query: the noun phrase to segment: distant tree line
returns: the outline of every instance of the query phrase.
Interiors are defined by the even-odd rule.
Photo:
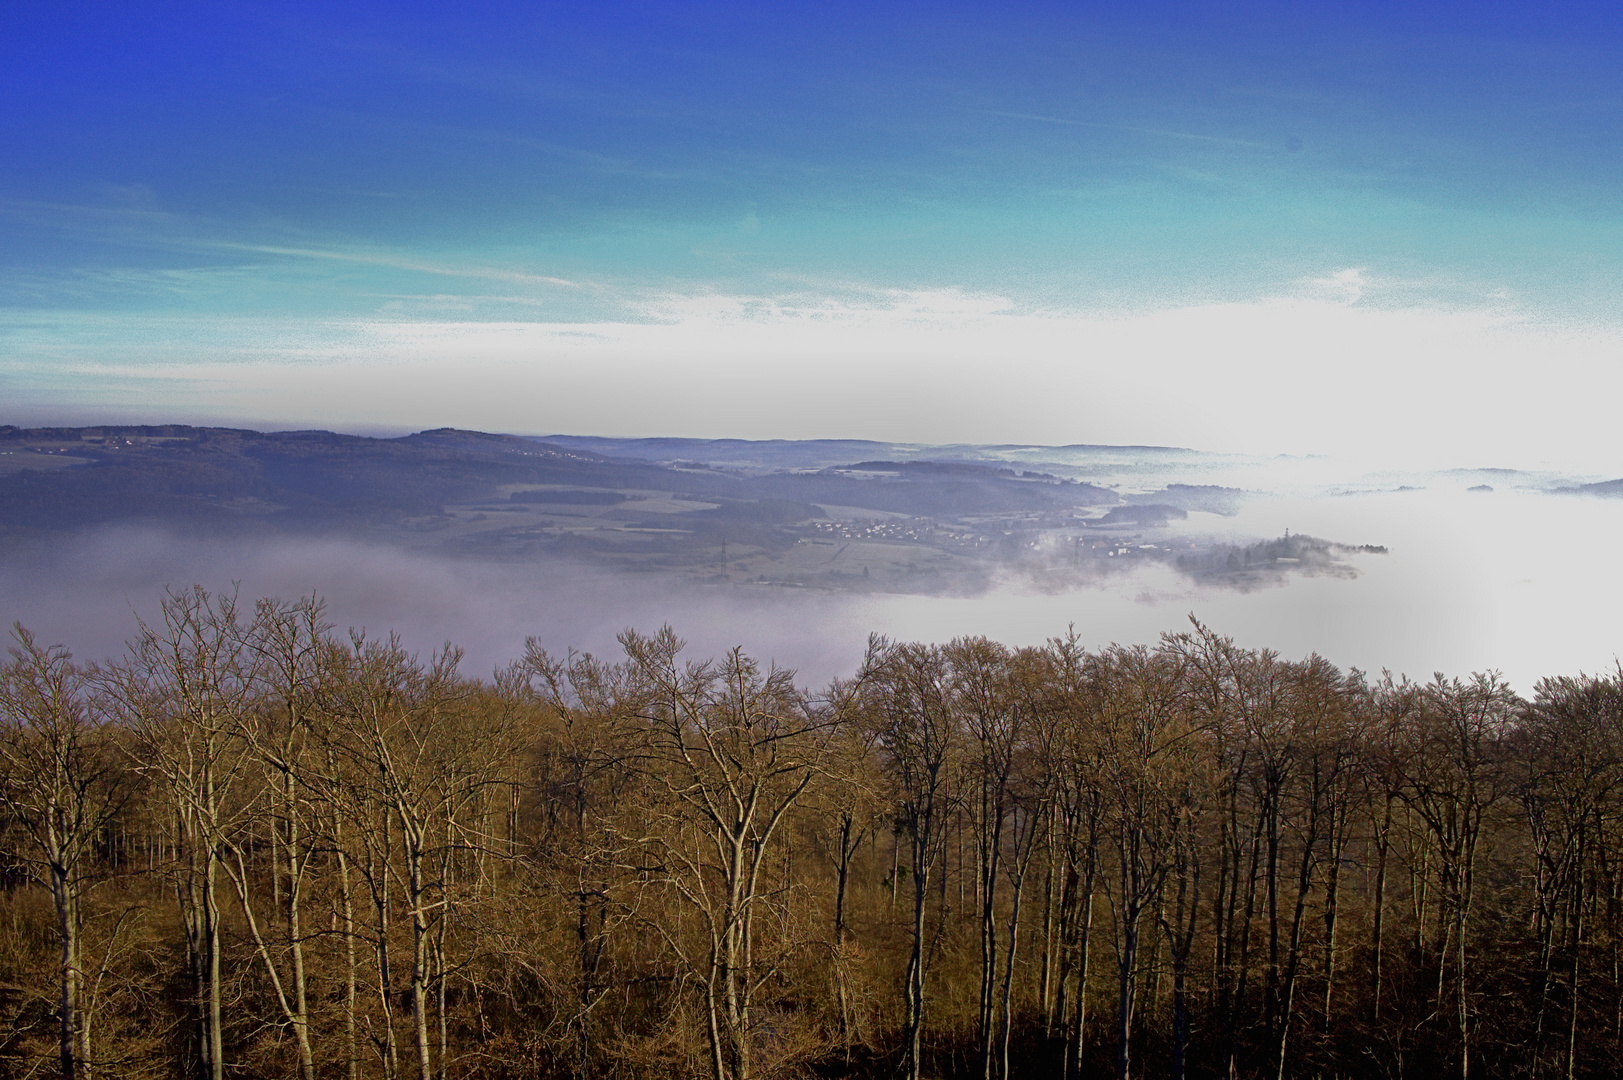
[[[812,1077],[1560,1077],[1613,1075],[1623,1055],[1623,673],[1544,679],[1528,701],[1492,674],[1417,683],[1239,647],[1198,624],[1150,646],[1085,650],[1073,636],[1017,651],[979,637],[938,645],[872,640],[858,672],[816,694],[742,652],[690,660],[672,631],[623,635],[618,657],[527,655],[485,680],[466,675],[452,646],[423,659],[394,639],[335,633],[316,598],[252,606],[196,589],[169,593],[120,661],[85,666],[19,628],[0,682],[0,797],[5,815],[0,926],[0,1075],[20,1077],[711,1077],[718,1080]]]

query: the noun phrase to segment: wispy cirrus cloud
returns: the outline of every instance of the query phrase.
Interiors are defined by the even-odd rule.
[[[416,257],[386,250],[221,238],[244,228],[209,216],[180,213],[151,204],[152,200],[125,200],[103,204],[0,198],[0,215],[33,219],[32,224],[98,234],[122,242],[172,250],[257,255],[331,263],[344,263],[445,277],[551,288],[580,289],[588,285],[561,276],[484,263],[461,263]],[[145,281],[170,287],[189,275],[243,274],[245,267],[174,267],[128,266],[87,268],[78,275],[126,283]]]
[[[1006,110],[976,109],[975,114],[1066,126],[1117,131],[1163,138],[1213,144],[1225,145],[1272,151],[1279,150],[1280,146],[1253,140],[1110,122],[1085,120]]]
[[[216,241],[200,245],[224,251],[237,251],[288,257],[353,263],[448,277],[499,281],[516,284],[540,285],[582,289],[582,283],[559,277],[500,267],[430,262],[386,253]]]
[[[196,220],[150,203],[119,200],[97,203],[34,199],[0,196],[0,216],[35,225],[102,230],[112,226],[126,231],[137,228],[152,231],[160,227],[167,231]]]

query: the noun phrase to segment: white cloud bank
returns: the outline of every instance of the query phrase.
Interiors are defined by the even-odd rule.
[[[666,295],[645,305],[646,321],[598,323],[103,319],[92,333],[64,318],[16,329],[0,340],[0,392],[34,416],[97,418],[243,418],[339,428],[457,426],[518,432],[766,438],[857,437],[916,442],[1149,443],[1260,453],[1319,453],[1431,465],[1545,465],[1611,475],[1623,470],[1623,450],[1613,434],[1613,403],[1623,384],[1623,336],[1613,330],[1545,326],[1489,311],[1366,305],[1367,273],[1344,269],[1307,284],[1300,296],[1116,315],[1032,313],[1013,310],[1004,299],[952,291],[888,293],[861,299],[803,301],[719,295]]]

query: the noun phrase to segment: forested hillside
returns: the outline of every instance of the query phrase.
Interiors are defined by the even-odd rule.
[[[987,464],[959,462],[868,462],[843,468],[726,470],[698,462],[677,463],[610,457],[533,438],[440,428],[390,440],[317,431],[271,432],[180,425],[25,429],[0,425],[0,537],[53,536],[74,528],[130,521],[156,522],[185,529],[360,533],[368,536],[404,525],[431,536],[450,525],[447,506],[497,502],[506,510],[522,510],[534,488],[586,496],[575,505],[591,505],[606,492],[671,492],[691,500],[747,508],[760,501],[800,505],[796,520],[822,514],[804,504],[824,502],[904,514],[1058,513],[1117,503],[1117,493],[1094,485]]]
[[[618,657],[526,655],[487,679],[459,670],[456,649],[418,658],[394,641],[333,632],[318,601],[244,603],[195,590],[172,593],[120,661],[87,666],[19,629],[0,683],[0,789],[5,817],[0,963],[0,1075],[80,1077],[829,1077],[1612,1076],[1623,1031],[1623,673],[1546,679],[1528,701],[1489,673],[1415,683],[1244,649],[1198,625],[1151,646],[1085,650],[1074,638],[1016,651],[981,638],[929,645],[875,639],[849,680],[812,689],[742,653],[689,658],[672,632],[624,635]]]

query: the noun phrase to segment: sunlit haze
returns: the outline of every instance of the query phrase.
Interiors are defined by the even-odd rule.
[[[0,129],[0,387],[12,410],[35,420],[205,418],[406,430],[442,424],[537,433],[836,436],[935,441],[1150,442],[1305,454],[1391,447],[1473,465],[1606,455],[1604,401],[1617,393],[1619,259],[1617,20],[1601,8],[1389,5],[963,6],[610,5],[373,11],[324,5],[173,5],[67,16],[55,5],[17,4],[3,18]]]

